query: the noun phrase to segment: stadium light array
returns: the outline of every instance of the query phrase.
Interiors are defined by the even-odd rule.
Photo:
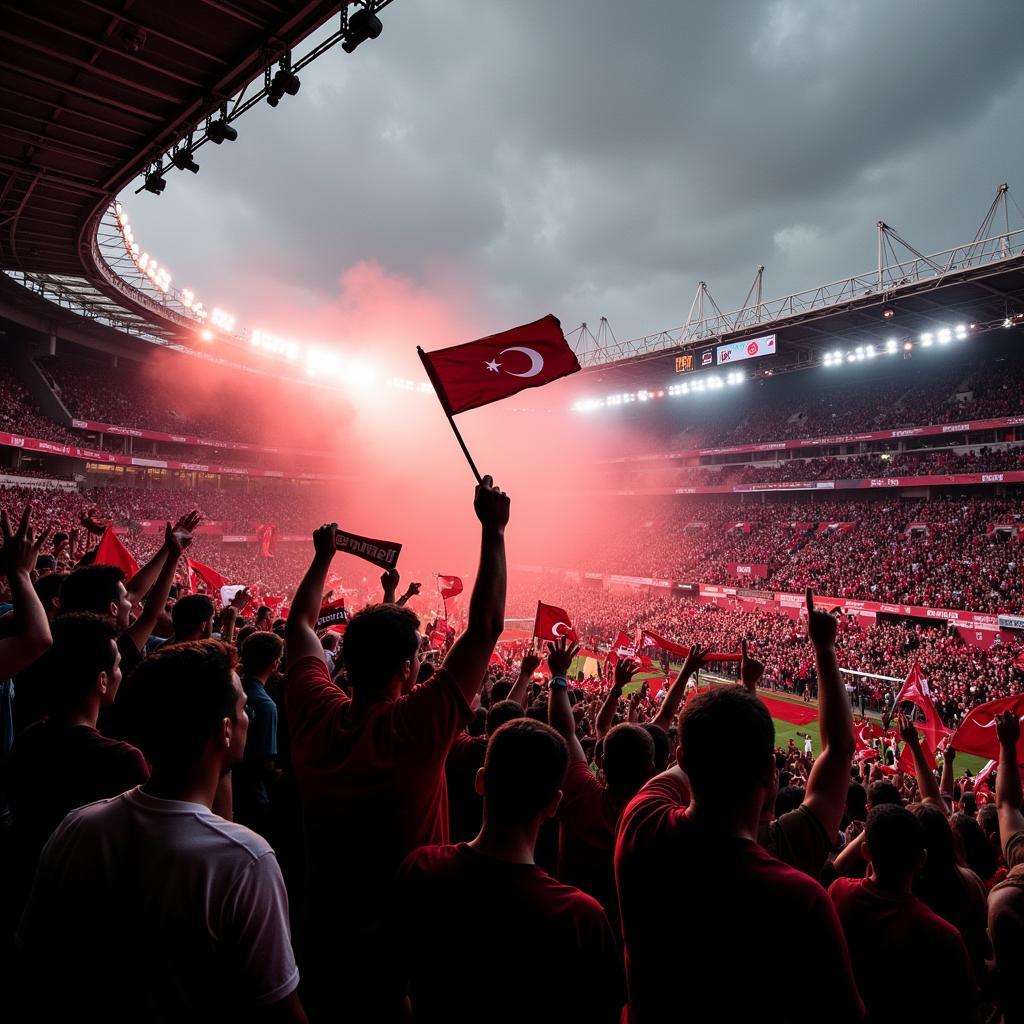
[[[674,398],[692,394],[700,394],[742,384],[747,379],[743,370],[728,372],[724,377],[718,374],[710,374],[696,377],[689,381],[672,384],[666,388],[656,389],[642,389],[638,391],[608,395],[602,398],[587,398],[576,401],[572,407],[574,411],[586,413],[602,408],[649,402],[667,397]]]
[[[837,349],[823,354],[821,363],[824,367],[829,368],[873,359],[882,354],[893,355],[902,349],[898,338],[889,338],[883,347],[872,344],[859,345],[849,350]],[[910,339],[903,340],[902,348],[903,352],[910,352],[917,345],[926,348],[948,345],[956,340],[965,340],[977,325],[972,323],[968,325],[962,323],[951,326],[943,326],[921,333],[916,340]]]

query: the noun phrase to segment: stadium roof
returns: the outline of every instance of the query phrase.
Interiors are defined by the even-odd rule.
[[[3,4],[0,56],[0,270],[38,276],[52,293],[59,287],[74,289],[101,309],[115,305],[127,308],[168,336],[187,333],[156,308],[146,308],[107,268],[97,250],[96,237],[101,218],[119,191],[193,129],[346,5],[322,0],[174,0],[138,0],[130,5],[109,0],[36,0],[30,5]],[[21,305],[11,278],[3,277],[5,295]]]

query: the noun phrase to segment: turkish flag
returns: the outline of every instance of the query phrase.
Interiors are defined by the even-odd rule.
[[[554,641],[564,637],[573,643],[578,642],[578,635],[572,625],[568,614],[562,609],[555,606],[548,605],[538,601],[533,635],[541,640]]]
[[[920,731],[924,733],[933,751],[938,749],[941,739],[949,734],[949,730],[945,727],[931,697],[929,688],[917,661],[912,667],[903,686],[896,698],[897,707],[901,702],[908,702],[913,704],[923,712],[926,721],[921,725]]]
[[[971,710],[952,736],[951,743],[957,751],[999,761],[1000,747],[995,728],[995,716],[1002,712],[1011,711],[1024,721],[1024,694],[995,700],[980,705]],[[1024,763],[1024,731],[1017,747],[1017,764]]]
[[[112,527],[108,526],[104,531],[95,552],[94,564],[113,565],[123,570],[126,581],[138,572],[139,567],[137,562],[131,553],[114,532]]]
[[[640,632],[639,649],[652,645],[684,659],[689,655],[690,647],[670,641],[649,630],[645,629]],[[732,662],[741,660],[740,653],[706,652],[701,660],[702,664],[719,661]]]
[[[909,744],[904,743],[898,759],[897,763],[900,768],[905,774],[915,775],[915,764]],[[929,769],[934,771],[937,766],[934,754],[926,738],[921,743],[922,749],[926,763]]]
[[[429,353],[419,350],[420,357],[442,405],[450,416],[512,396],[526,389],[538,387],[580,370],[579,362],[566,341],[558,319],[550,314],[538,321],[478,340]]]
[[[187,559],[188,568],[191,575],[191,589],[195,590],[195,577],[205,582],[211,593],[219,593],[220,589],[228,584],[229,579],[207,565],[191,559]]]
[[[437,580],[440,594],[445,601],[455,597],[462,593],[464,588],[462,579],[456,576],[438,575]]]

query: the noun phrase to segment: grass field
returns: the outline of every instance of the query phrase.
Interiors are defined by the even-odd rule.
[[[800,733],[810,733],[815,755],[819,754],[821,749],[819,731],[816,720],[808,725],[799,725],[773,716],[777,746],[787,747],[789,739],[793,739],[799,750],[803,750],[804,740]],[[986,764],[985,760],[974,755],[958,754],[954,763],[954,767],[958,775],[966,769],[976,773]],[[781,694],[771,693],[772,700],[794,704],[795,708],[816,710],[816,703],[805,704],[802,700],[793,700]],[[632,683],[622,691],[627,696],[641,685],[644,679],[656,677],[663,678],[661,673],[637,674]],[[716,683],[726,681],[709,673],[702,673],[701,678]],[[673,673],[678,672],[679,666],[672,666]],[[574,663],[570,671],[575,672],[578,666]]]

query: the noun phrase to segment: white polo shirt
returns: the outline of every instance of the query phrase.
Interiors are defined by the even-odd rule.
[[[18,929],[18,941],[32,963],[44,969],[58,963],[61,992],[41,993],[43,999],[72,1000],[79,1014],[94,1006],[101,1017],[164,1021],[244,1017],[246,1010],[272,1005],[295,991],[300,980],[291,945],[286,889],[273,850],[263,838],[239,824],[226,821],[201,804],[157,799],[136,788],[120,796],[90,804],[69,813],[44,847],[29,901]]]

